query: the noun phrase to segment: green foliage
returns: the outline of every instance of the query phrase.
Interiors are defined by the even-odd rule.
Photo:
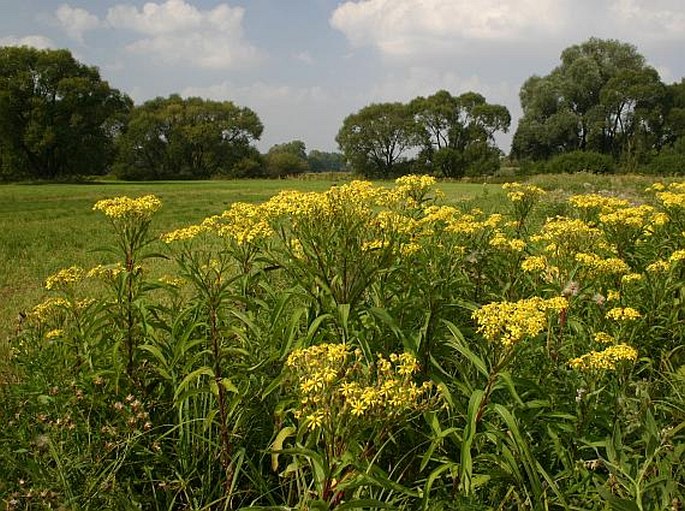
[[[387,178],[415,171],[453,178],[490,174],[499,169],[501,153],[494,143],[494,134],[498,131],[507,132],[511,119],[505,106],[489,104],[482,95],[470,91],[454,98],[448,91],[441,90],[432,96],[416,98],[407,104],[393,103],[370,105],[345,119],[336,139],[347,159],[356,171],[367,177]],[[418,157],[412,160],[411,153],[418,153]]]
[[[41,50],[25,47],[2,47],[0,53],[0,179],[58,179],[107,173],[114,158],[114,139],[124,126],[126,114],[132,106],[131,100],[101,79],[97,69],[78,63],[68,50]]]
[[[291,142],[275,145],[270,148],[265,158],[266,172],[269,177],[282,178],[288,176],[292,176],[304,173],[309,170],[309,164],[307,159],[305,143],[301,141],[296,140]]]
[[[544,172],[552,174],[586,172],[600,174],[604,174],[612,172],[615,168],[615,164],[612,157],[608,155],[592,151],[572,151],[554,157],[544,163]]]
[[[382,103],[368,105],[356,113],[346,117],[337,135],[336,140],[345,156],[356,171],[367,177],[388,178],[402,174],[403,163],[407,162],[409,151],[418,143],[418,134],[411,110],[408,106],[400,103]]]
[[[204,179],[218,175],[232,176],[255,169],[255,150],[249,145],[261,136],[263,127],[257,115],[248,108],[235,106],[231,101],[220,102],[195,98],[182,98],[176,94],[165,98],[156,98],[136,107],[131,111],[126,128],[117,140],[118,156],[114,171],[117,176],[123,179],[145,180],[162,179]]]
[[[510,183],[493,196],[447,204],[430,176],[403,176],[388,188],[357,180],[322,191],[284,191],[261,203],[234,202],[222,213],[156,237],[151,229],[159,202],[152,196],[99,201],[94,209],[106,215],[114,232],[110,263],[89,270],[72,265],[47,277],[47,299],[28,312],[12,343],[13,384],[0,386],[4,404],[0,413],[0,490],[7,506],[94,509],[455,509],[678,509],[685,496],[685,473],[681,461],[685,439],[685,360],[682,348],[685,257],[685,185],[658,183],[626,200],[606,193],[554,194],[531,184]],[[166,260],[164,277],[152,277],[151,262]],[[591,175],[563,179],[587,182]]]
[[[627,163],[640,160],[653,147],[659,148],[662,142],[664,105],[666,100],[666,89],[655,70],[646,65],[644,57],[631,45],[614,40],[592,38],[583,43],[566,48],[561,55],[561,64],[545,77],[533,76],[522,85],[520,95],[523,114],[513,140],[512,155],[517,158],[546,159],[561,153],[578,150],[595,151],[610,155],[616,159],[621,158]]]
[[[454,178],[494,173],[499,167],[500,152],[494,144],[494,134],[499,131],[507,133],[511,120],[510,114],[505,106],[488,104],[482,95],[472,92],[468,92],[455,97],[446,91],[442,90],[431,96],[415,98],[409,105],[414,113],[418,129],[422,131],[422,159],[426,160],[427,169],[437,175]]]
[[[316,150],[311,150],[307,156],[311,172],[317,172],[315,173],[328,172],[341,172],[345,171],[347,165],[343,154],[336,152],[328,152]]]

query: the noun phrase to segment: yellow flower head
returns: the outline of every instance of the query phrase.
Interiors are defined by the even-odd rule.
[[[168,244],[181,241],[188,241],[193,239],[209,230],[209,227],[205,225],[193,225],[188,227],[178,229],[162,235],[162,241]]]
[[[623,361],[632,362],[636,362],[638,354],[636,349],[624,344],[618,344],[609,347],[602,351],[593,351],[574,359],[570,360],[568,364],[572,369],[583,372],[594,372],[615,370],[618,364]]]
[[[77,266],[74,266],[57,271],[58,272],[48,277],[46,281],[45,287],[48,291],[56,288],[69,286],[81,281],[86,277],[86,271],[82,268]]]
[[[139,198],[131,198],[126,196],[122,196],[109,199],[100,200],[93,206],[93,210],[102,212],[108,217],[112,219],[139,219],[143,220],[148,219],[161,207],[161,202],[155,195],[147,195]]]
[[[631,321],[636,320],[642,317],[639,311],[633,308],[629,307],[617,307],[613,308],[606,313],[606,318],[611,319],[617,321]]]
[[[548,300],[536,297],[515,302],[496,302],[485,305],[474,312],[473,316],[478,324],[478,331],[489,341],[499,343],[505,347],[509,347],[519,342],[526,337],[533,337],[544,330],[547,325],[547,311],[561,311],[569,305],[564,297],[558,297]]]
[[[547,194],[544,190],[536,186],[527,184],[523,184],[516,182],[509,183],[506,183],[501,187],[508,192],[507,196],[513,203],[519,202],[536,200]]]

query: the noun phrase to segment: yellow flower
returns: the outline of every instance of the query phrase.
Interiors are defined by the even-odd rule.
[[[86,275],[86,273],[82,267],[74,266],[60,270],[47,278],[45,286],[46,290],[51,290],[60,287],[68,286],[78,282],[84,279]]]
[[[627,207],[630,205],[629,201],[613,197],[596,194],[584,194],[580,195],[575,195],[569,198],[569,202],[575,207],[579,209],[595,210],[599,210],[603,212],[608,212],[620,208]]]
[[[492,342],[497,342],[505,347],[509,347],[519,342],[526,337],[532,337],[543,331],[547,324],[547,311],[551,310],[560,311],[567,307],[568,303],[562,296],[548,300],[536,297],[515,302],[497,302],[484,305],[473,313],[473,317],[479,325],[477,331],[483,334],[486,339]]]
[[[506,183],[501,187],[508,192],[507,197],[513,202],[521,202],[525,200],[534,200],[538,199],[546,194],[544,190],[536,186],[527,184],[523,184],[515,182]]]
[[[530,256],[522,261],[521,265],[521,269],[525,272],[533,273],[534,272],[541,272],[546,270],[548,264],[547,260],[545,256]]]
[[[193,225],[191,226],[175,230],[161,236],[162,241],[168,244],[181,241],[188,241],[193,239],[209,230],[209,227],[205,225]]]
[[[45,334],[45,338],[48,340],[52,340],[63,336],[64,334],[63,330],[61,329],[55,329],[51,330]]]
[[[607,301],[616,301],[620,300],[620,292],[619,292],[615,290],[609,290],[607,293]]]
[[[117,197],[110,199],[99,200],[93,207],[93,210],[102,212],[108,217],[112,219],[149,219],[161,206],[161,202],[155,195],[148,195],[134,199],[126,196]]]
[[[309,430],[312,431],[322,426],[324,418],[324,413],[319,410],[311,414],[306,417],[306,421],[308,425]]]
[[[618,363],[625,361],[633,362],[637,360],[638,352],[633,348],[624,344],[610,346],[610,347],[600,352],[594,351],[591,352],[569,361],[569,365],[572,369],[584,372],[611,370],[615,369]]]
[[[640,274],[636,273],[629,273],[631,274],[623,275],[621,278],[621,283],[624,284],[628,284],[641,281],[644,277]]]
[[[639,311],[635,310],[634,308],[628,307],[623,308],[617,307],[618,308],[613,308],[606,313],[606,318],[611,319],[617,321],[630,321],[638,319],[642,317]]]
[[[619,275],[628,273],[630,271],[630,267],[622,260],[618,258],[609,258],[605,259],[591,253],[577,253],[575,256],[575,260],[587,269],[588,274],[593,277],[597,277],[605,275]]]
[[[646,272],[654,274],[661,274],[666,273],[670,270],[670,266],[669,262],[663,260],[659,260],[652,263],[646,267]]]
[[[29,317],[38,321],[44,321],[52,314],[60,309],[64,309],[70,307],[69,302],[63,298],[59,297],[52,297],[54,298],[49,298],[43,302],[35,306],[29,314]]]
[[[86,274],[87,278],[103,278],[112,279],[114,278],[124,271],[124,266],[120,263],[109,265],[99,265],[89,270]]]
[[[685,208],[685,193],[679,192],[667,191],[657,193],[657,197],[664,207],[670,209],[680,209]]]
[[[610,335],[604,332],[597,332],[594,336],[594,341],[600,344],[614,344],[616,343],[616,339]]]
[[[367,408],[367,407],[363,400],[359,399],[351,399],[349,401],[350,409],[350,413],[355,416],[358,417],[363,415]]]
[[[493,237],[489,240],[489,245],[496,249],[501,250],[515,252],[522,252],[525,248],[526,244],[523,240],[517,239],[508,239],[504,234],[499,231],[497,231]]]

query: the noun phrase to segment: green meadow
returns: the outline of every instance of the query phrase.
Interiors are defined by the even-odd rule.
[[[82,184],[11,184],[0,186],[0,269],[0,342],[15,330],[18,315],[40,300],[45,279],[61,268],[76,265],[87,267],[108,261],[108,255],[100,250],[113,242],[114,236],[106,219],[92,211],[93,204],[101,199],[125,195],[133,197],[155,193],[164,204],[155,219],[153,232],[158,234],[197,222],[208,216],[218,214],[235,202],[262,202],[282,190],[322,191],[346,180],[310,179],[291,179],[287,180],[257,180],[154,182],[114,182],[105,181]],[[445,183],[441,187],[451,201],[478,196],[486,188],[480,184]]]
[[[99,182],[77,185],[10,185],[1,187],[0,351],[0,502],[6,509],[121,510],[404,511],[519,510],[678,511],[685,498],[685,182],[637,177],[581,174],[534,176],[523,183],[437,182],[430,176],[405,176],[394,182],[299,180],[137,183]]]

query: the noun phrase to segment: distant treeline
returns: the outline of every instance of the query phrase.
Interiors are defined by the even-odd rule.
[[[263,125],[255,112],[232,102],[170,96],[135,105],[131,99],[102,80],[97,69],[76,61],[68,50],[39,50],[27,47],[1,47],[0,52],[0,180],[41,179],[68,179],[81,176],[112,174],[123,179],[191,179],[286,176],[309,172],[349,170],[368,177],[393,177],[412,172],[454,178],[497,173],[506,155],[495,145],[495,133],[508,131],[512,119],[506,106],[488,103],[480,93],[468,92],[455,96],[444,90],[405,103],[371,104],[345,118],[336,138],[341,152],[308,151],[299,139],[278,144],[262,155],[253,144],[261,138]],[[685,80],[669,85],[662,83],[658,74],[629,43],[594,38],[563,50],[560,64],[546,76],[531,76],[522,86],[520,96],[523,113],[515,132],[507,164],[529,172],[622,171],[673,174],[685,174]]]

